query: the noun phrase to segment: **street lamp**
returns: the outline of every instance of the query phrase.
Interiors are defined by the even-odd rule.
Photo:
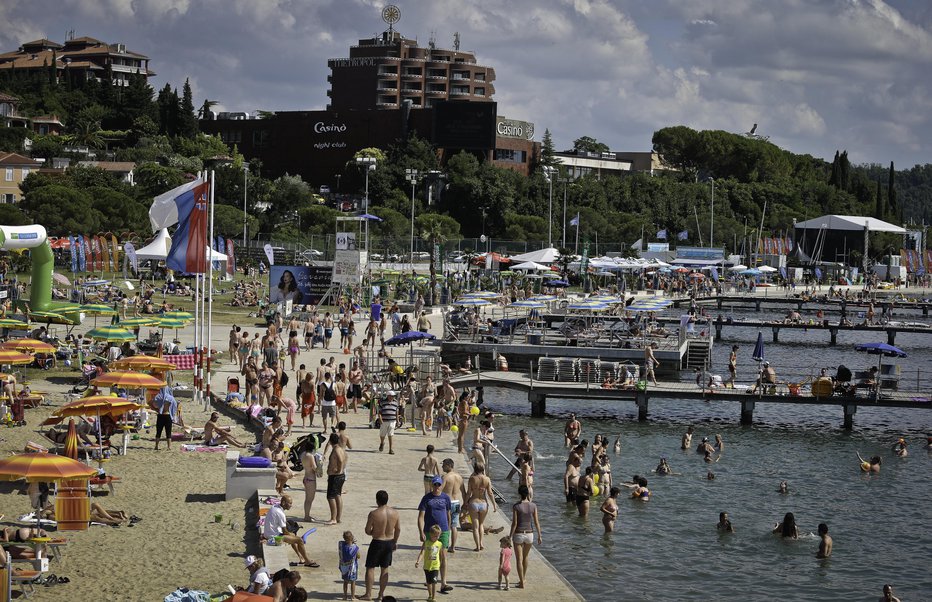
[[[414,269],[415,234],[415,198],[416,186],[420,173],[415,169],[407,168],[406,171],[406,178],[412,184],[411,205],[411,229],[410,252],[410,266],[413,271]]]
[[[376,158],[372,157],[357,157],[356,160],[357,165],[360,165],[365,171],[365,186],[364,209],[364,213],[368,215],[369,209],[368,184],[369,172],[376,170]],[[369,238],[368,217],[365,217],[365,249],[368,254],[369,248]]]
[[[336,180],[336,192],[339,193],[340,189],[340,184],[341,174],[335,174],[334,176]]]
[[[480,238],[480,242],[484,243],[488,240],[485,234],[485,225],[487,214],[487,207],[484,206],[480,208],[482,212],[482,229]],[[486,249],[486,254],[489,251],[488,246]]]
[[[243,246],[245,250],[247,242],[247,179],[248,175],[249,167],[248,163],[244,163],[243,167],[244,173],[244,203],[243,207],[244,215],[243,238]]]
[[[711,186],[711,210],[710,233],[710,248],[714,248],[714,186],[715,182],[714,178],[710,176],[708,180]]]
[[[553,175],[556,170],[553,166],[542,166],[544,176],[547,180],[549,184],[548,220],[548,248],[552,248],[552,203],[553,181]]]

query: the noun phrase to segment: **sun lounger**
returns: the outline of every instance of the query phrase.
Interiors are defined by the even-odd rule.
[[[27,570],[13,569],[10,577],[11,585],[18,586],[21,590],[24,598],[29,598],[35,591],[34,585],[46,576],[47,572],[32,570]]]
[[[108,488],[111,495],[115,495],[114,483],[120,483],[122,478],[109,475],[102,478],[93,478],[89,480],[89,485],[92,491],[103,491],[104,487]]]

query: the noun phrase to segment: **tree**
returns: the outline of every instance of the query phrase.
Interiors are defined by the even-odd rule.
[[[241,242],[241,238],[243,231],[244,219],[244,214],[241,207],[239,208],[229,205],[218,204],[214,207],[214,229],[216,234]],[[247,237],[254,234],[258,231],[259,222],[257,218],[251,215],[246,215],[246,223],[248,232]]]
[[[157,102],[159,118],[159,132],[169,136],[173,136],[177,134],[179,130],[180,110],[180,103],[177,92],[171,88],[170,84],[167,83],[160,91],[158,95]]]
[[[556,156],[556,152],[551,133],[549,129],[545,129],[541,145],[541,155],[539,163],[543,166],[556,167],[560,162]]]
[[[882,186],[879,178],[876,183],[876,189],[875,206],[874,217],[879,220],[883,220],[884,216],[884,205],[882,191]]]
[[[578,151],[597,153],[601,155],[603,153],[608,153],[610,150],[609,146],[600,142],[593,138],[588,136],[583,136],[574,140],[573,151],[580,152]]]
[[[894,219],[898,217],[897,197],[895,183],[895,175],[894,162],[891,161],[889,170],[887,194],[888,194],[888,203],[891,214],[894,218]]]
[[[430,244],[430,259],[429,263],[430,279],[430,289],[428,305],[433,305],[436,287],[436,268],[434,246],[443,244],[447,239],[460,236],[459,224],[450,217],[437,214],[425,214],[416,218],[416,224],[419,228],[422,238]]]
[[[186,79],[183,88],[183,94],[179,110],[178,131],[178,135],[184,138],[193,138],[197,135],[199,130],[193,102],[192,92],[189,79]]]
[[[42,223],[51,235],[65,235],[71,233],[91,233],[100,231],[105,227],[104,217],[100,212],[92,208],[92,197],[84,191],[57,184],[52,184],[35,190],[24,196],[20,206],[25,215],[35,223]]]

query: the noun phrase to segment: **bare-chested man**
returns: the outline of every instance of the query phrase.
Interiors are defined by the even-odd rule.
[[[230,444],[243,449],[248,446],[240,442],[228,432],[224,430],[218,425],[219,413],[213,412],[204,427],[204,437],[205,443],[209,446],[214,446],[224,444]]]
[[[345,480],[345,471],[347,460],[346,452],[340,444],[340,436],[333,432],[328,440],[331,447],[327,470],[328,478],[327,493],[326,495],[331,514],[328,524],[337,524],[341,522],[342,514],[342,491]]]
[[[392,563],[392,555],[397,546],[401,531],[398,512],[388,505],[388,492],[381,490],[376,493],[377,508],[369,513],[364,532],[372,537],[366,559],[366,590],[363,600],[372,600],[372,590],[374,579],[375,568],[380,566],[381,572],[380,577],[378,599],[383,599],[389,576],[388,570]]]
[[[686,450],[691,449],[693,432],[694,430],[692,426],[689,426],[684,434],[682,438],[681,445],[681,450]]]
[[[429,444],[426,448],[426,456],[419,462],[418,471],[425,473],[423,478],[425,493],[430,493],[432,488],[431,484],[435,476],[440,476],[440,466],[436,458],[433,454],[435,447]]]
[[[422,434],[426,436],[428,433],[428,421],[433,417],[433,409],[435,404],[434,391],[434,387],[431,385],[424,388],[424,394],[421,400],[419,409]],[[428,377],[428,384],[430,379]]]
[[[454,461],[450,458],[445,458],[442,463],[443,477],[443,484],[442,493],[446,493],[451,499],[451,542],[449,550],[451,554],[455,552],[458,531],[460,526],[460,516],[466,494],[466,489],[464,481],[462,477],[454,468]]]
[[[581,459],[576,455],[567,465],[563,479],[564,491],[567,503],[575,503],[576,499],[579,476],[579,468],[581,464]]]
[[[317,463],[314,452],[306,451],[300,456],[304,470],[303,484],[305,491],[304,514],[304,521],[311,522],[315,520],[310,514],[313,503],[316,496],[317,486]]]
[[[359,361],[354,361],[351,369],[348,375],[349,381],[349,386],[347,396],[347,402],[352,404],[353,412],[357,413],[358,404],[362,403],[363,394],[362,392],[363,372],[359,365]]]
[[[565,442],[564,443],[565,447],[570,447],[573,443],[581,435],[582,426],[575,413],[572,413],[565,426],[564,433]]]
[[[534,451],[534,445],[527,432],[523,429],[519,431],[519,440],[514,450],[514,454],[516,458],[524,456],[530,456],[531,460],[530,461],[532,471],[534,467],[533,461]],[[513,466],[506,479],[511,480],[518,470]]]
[[[465,391],[460,397],[456,407],[456,421],[458,429],[457,436],[457,449],[460,454],[464,453],[464,448],[466,432],[470,417],[469,405],[469,396]]]

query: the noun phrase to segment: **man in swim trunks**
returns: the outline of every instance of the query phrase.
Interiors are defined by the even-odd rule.
[[[228,444],[243,448],[248,446],[241,443],[229,433],[224,430],[218,425],[219,413],[213,412],[204,427],[204,440],[206,445],[211,446],[215,446],[223,444]]]
[[[349,387],[347,397],[352,403],[352,408],[356,414],[359,403],[361,405],[363,396],[362,390],[363,372],[359,365],[359,361],[353,361],[351,369],[349,373]]]
[[[331,514],[328,524],[337,524],[341,522],[342,514],[342,491],[345,480],[345,471],[347,460],[346,452],[340,444],[340,435],[332,433],[329,439],[331,450],[327,469],[328,479],[327,491],[326,495]]]
[[[450,523],[451,539],[449,553],[454,554],[457,540],[457,535],[460,525],[460,515],[467,492],[463,478],[454,468],[454,461],[450,458],[445,458],[442,464],[443,476],[443,487],[442,492],[448,495],[451,499],[451,519]]]
[[[399,516],[398,511],[388,505],[388,492],[381,490],[376,493],[377,508],[369,513],[364,532],[372,537],[366,559],[366,591],[363,600],[372,600],[372,590],[374,579],[375,567],[381,567],[378,600],[383,599],[389,576],[388,570],[392,563],[392,556],[401,533]]]
[[[440,475],[440,466],[433,454],[434,450],[434,445],[428,444],[426,450],[426,456],[422,458],[418,467],[418,471],[424,472],[424,484],[425,494],[431,492],[433,478]]]
[[[581,464],[581,460],[578,456],[572,458],[567,465],[563,479],[564,487],[564,492],[567,503],[574,503],[576,499],[579,474],[579,468]]]

